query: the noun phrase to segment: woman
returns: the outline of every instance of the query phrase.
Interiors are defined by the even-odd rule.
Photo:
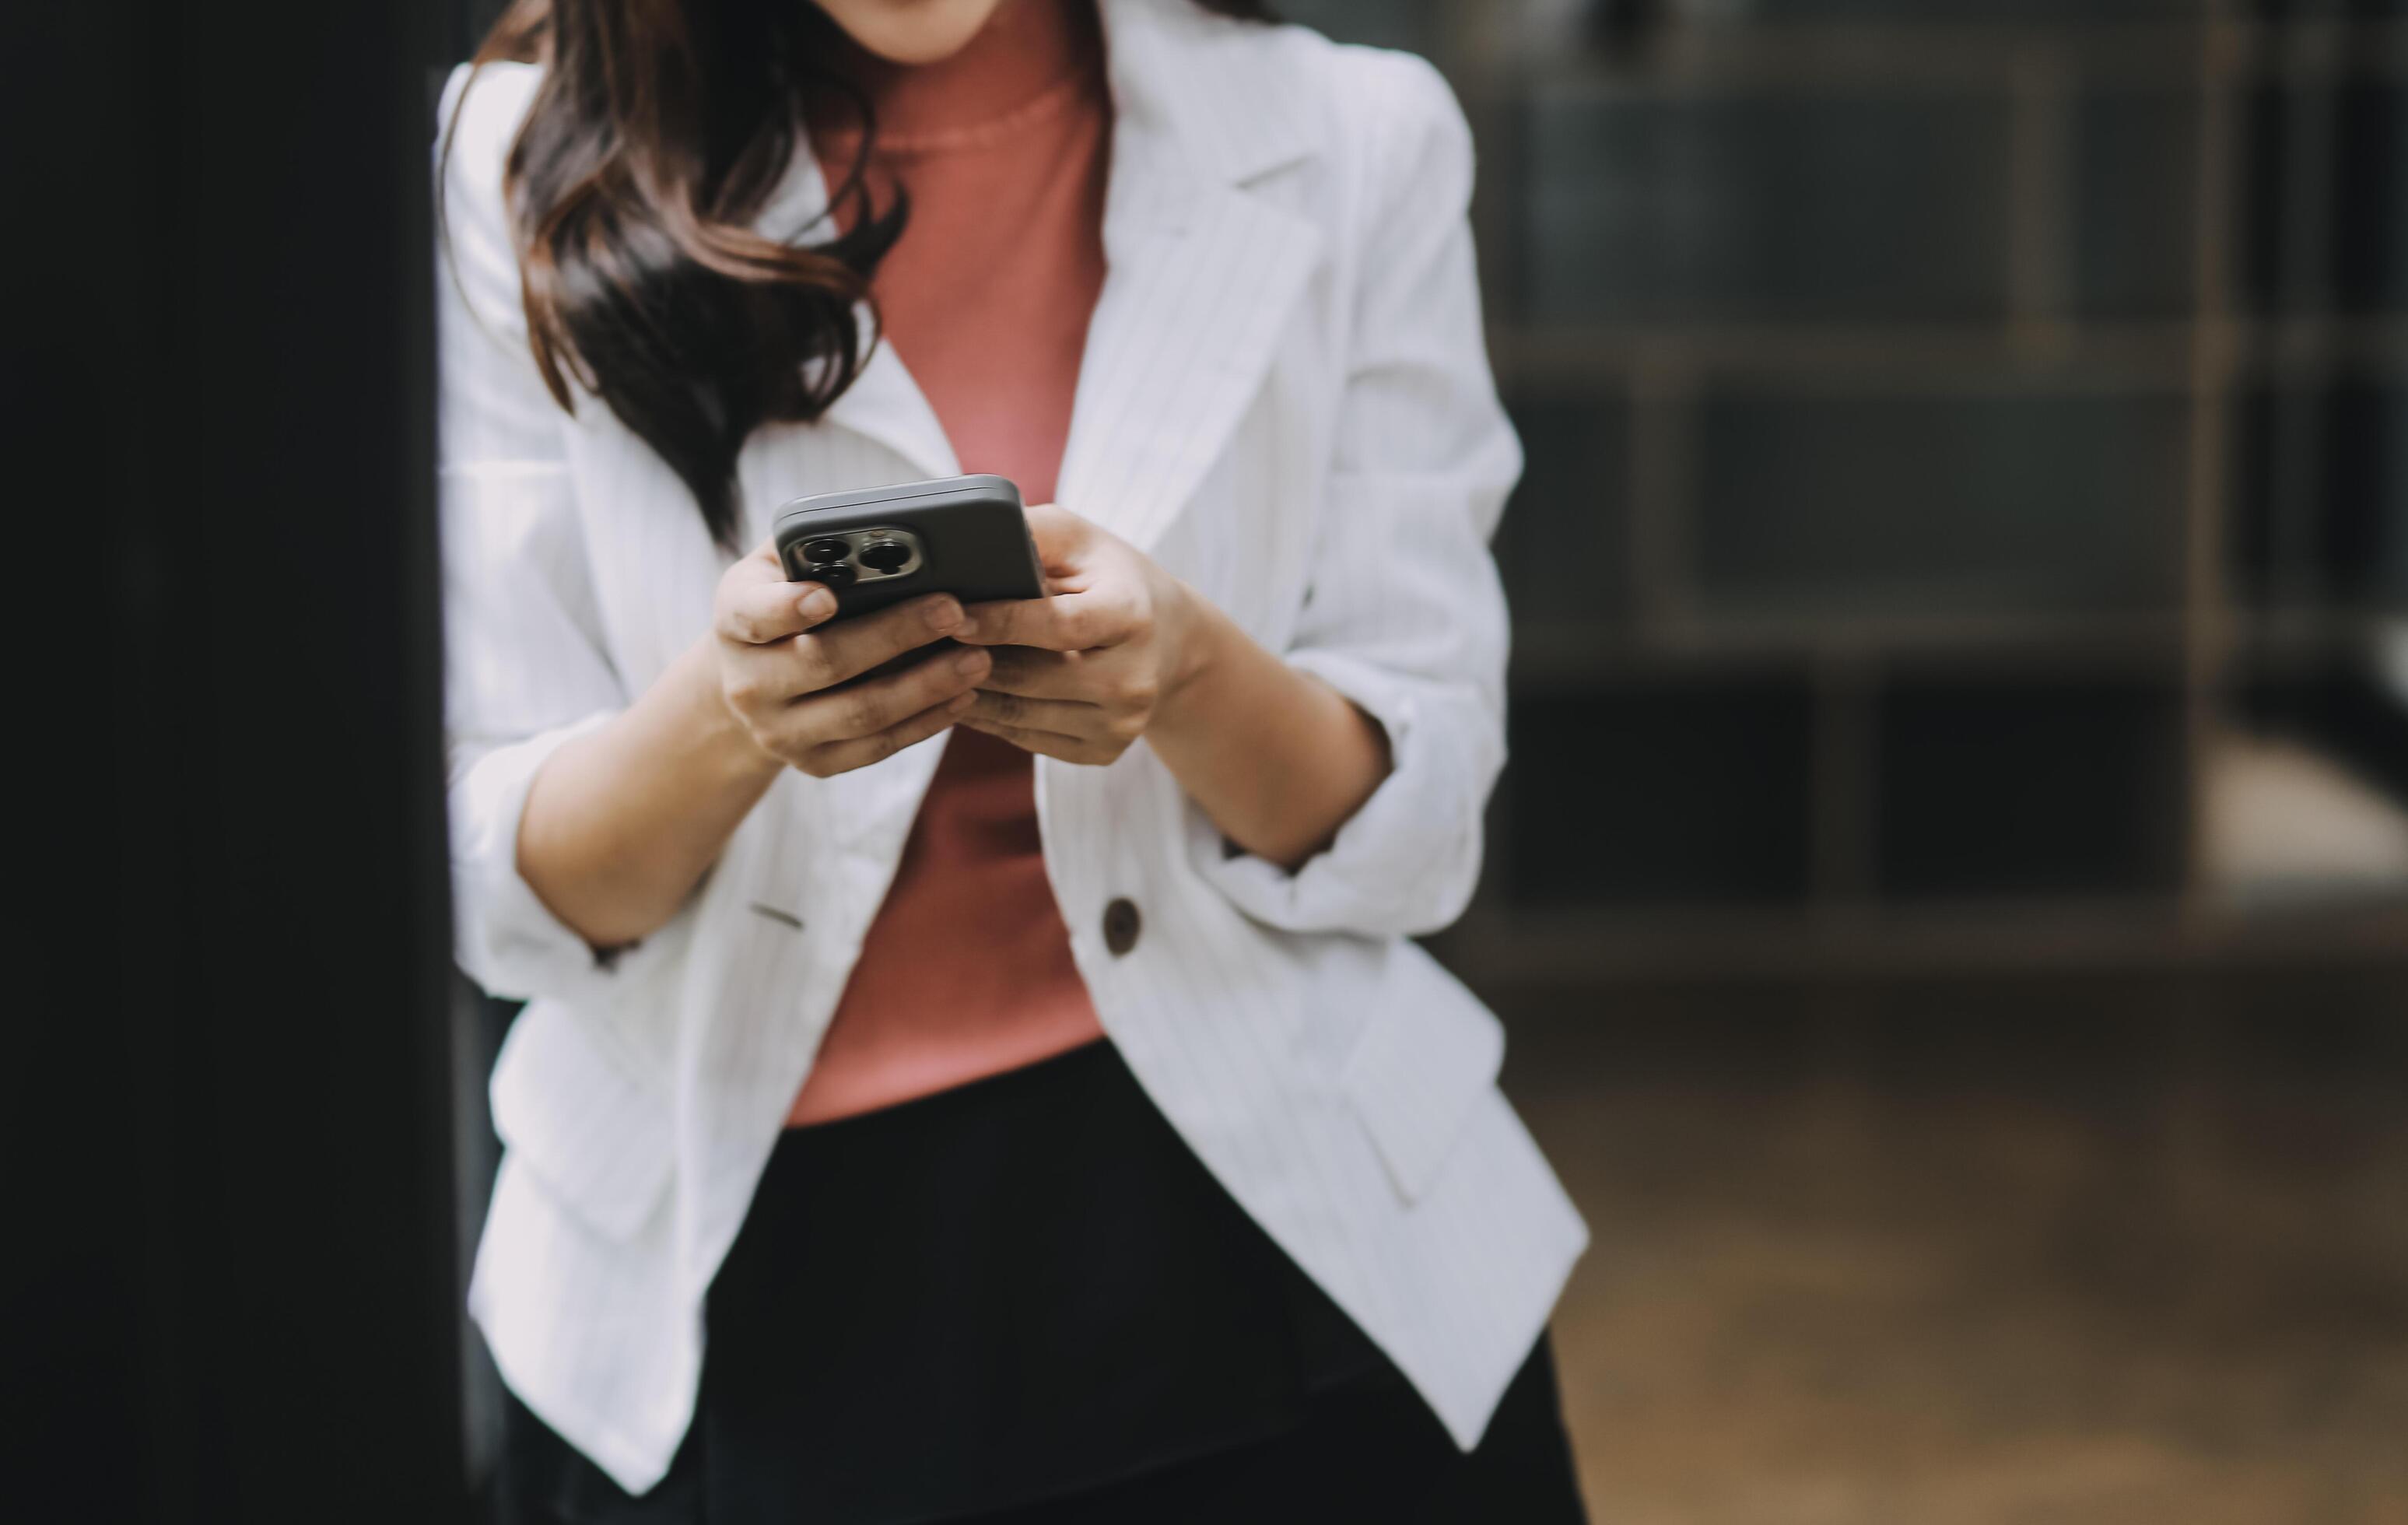
[[[767,1521],[1580,1518],[1542,1328],[1585,1230],[1493,1084],[1502,1046],[1495,1019],[1408,940],[1457,915],[1477,876],[1482,807],[1500,763],[1504,608],[1485,545],[1520,458],[1485,369],[1467,219],[1471,153],[1459,111],[1426,65],[1179,0],[523,0],[447,94],[441,378],[454,868],[461,961],[490,991],[526,998],[492,1083],[504,1155],[470,1303],[515,1399],[514,1486],[533,1518]],[[770,514],[794,496],[968,470],[1003,473],[1024,488],[1051,597],[968,608],[937,595],[830,626],[824,590],[784,581],[765,542]],[[830,693],[848,677],[927,645],[908,670]]]

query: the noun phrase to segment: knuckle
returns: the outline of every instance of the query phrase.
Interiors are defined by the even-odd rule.
[[[1150,676],[1139,674],[1123,678],[1115,686],[1113,697],[1118,703],[1140,712],[1150,711],[1158,699],[1159,690],[1157,682]]]
[[[855,734],[866,736],[882,731],[902,716],[903,708],[899,696],[882,687],[862,691],[853,700],[848,712]]]
[[[747,667],[726,677],[723,683],[723,691],[727,703],[741,715],[748,717],[764,708],[766,696],[760,673]]]
[[[799,637],[795,645],[795,670],[801,693],[815,692],[829,686],[838,680],[832,655],[825,643],[814,638]]]
[[[905,650],[935,639],[936,632],[930,626],[921,605],[904,601],[879,611],[876,628],[881,641],[899,650]]]
[[[801,727],[790,724],[782,727],[753,727],[755,741],[772,755],[792,766],[808,770],[808,765],[817,746],[817,739]]]

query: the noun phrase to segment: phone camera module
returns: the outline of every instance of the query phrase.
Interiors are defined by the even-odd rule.
[[[857,575],[853,567],[839,561],[816,565],[810,568],[810,578],[832,589],[849,586],[856,583]]]
[[[846,561],[850,554],[849,543],[842,539],[822,539],[808,541],[803,548],[806,559],[816,565]]]
[[[861,551],[859,558],[863,564],[883,573],[894,573],[909,563],[913,554],[910,547],[896,540],[879,540],[869,544]]]

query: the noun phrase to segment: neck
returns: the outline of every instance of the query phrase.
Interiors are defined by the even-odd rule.
[[[1034,104],[1084,73],[1100,56],[1100,34],[1093,0],[1003,0],[982,28],[954,54],[927,64],[900,65],[873,54],[848,39],[842,45],[841,67],[868,94],[882,146],[909,151],[916,141],[990,126]]]

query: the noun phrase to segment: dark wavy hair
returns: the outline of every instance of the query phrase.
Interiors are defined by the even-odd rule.
[[[715,541],[737,550],[736,460],[746,439],[766,422],[815,420],[854,381],[876,337],[856,320],[879,262],[905,228],[909,198],[899,191],[878,207],[867,173],[876,133],[866,96],[839,72],[837,25],[810,0],[514,0],[477,51],[474,65],[506,60],[541,65],[544,75],[508,156],[505,179],[533,359],[556,401],[573,411],[571,380],[601,398],[688,486]],[[786,243],[752,226],[799,148],[801,122],[832,107],[860,122],[859,148],[829,202],[854,214],[843,234],[816,224]],[[1195,0],[1210,11],[1268,21],[1262,0]]]

